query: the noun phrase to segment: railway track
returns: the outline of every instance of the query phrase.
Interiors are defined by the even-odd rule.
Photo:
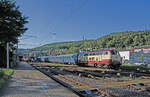
[[[150,73],[137,72],[131,71],[130,72],[128,71],[117,70],[107,69],[102,69],[92,68],[88,67],[87,69],[87,67],[83,69],[84,68],[76,67],[69,67],[65,68],[67,67],[64,67],[60,66],[62,67],[56,66],[49,66],[47,67],[54,68],[52,67],[59,68],[60,68],[64,71],[72,72],[73,73],[90,74],[94,76],[100,77],[104,77],[106,75],[107,77],[107,74],[113,75],[117,75],[118,74],[122,76],[131,77],[139,77],[148,78],[146,79],[150,78]]]
[[[45,68],[38,66],[32,65],[32,66],[41,72],[45,74],[50,77],[57,82],[66,87],[81,97],[115,97],[115,96],[109,93],[108,93],[105,91],[99,88],[95,88],[93,87],[89,84],[81,82],[70,77],[66,76],[60,72],[54,71],[55,70],[50,70],[46,67],[47,68],[43,67]]]
[[[117,76],[116,77],[117,73],[120,73],[122,77],[122,75],[121,71],[117,72],[113,72],[110,70],[103,71],[85,70],[77,68],[71,67],[72,68],[67,67],[51,66],[45,66],[37,65],[33,65],[34,67],[42,72],[53,79],[58,82],[64,86],[68,88],[81,97],[127,97],[127,94],[130,95],[134,95],[129,97],[135,97],[133,96],[140,97],[149,97],[150,94],[149,89],[150,84],[150,80],[149,76],[146,75],[148,74],[136,74],[137,77],[140,77],[139,76],[144,78],[144,80],[131,80],[135,78],[125,79],[123,79]],[[140,93],[134,94],[134,92],[138,92],[139,91],[145,91]],[[144,85],[142,86],[138,86],[141,85],[137,83],[141,83]],[[129,92],[126,94],[122,93],[123,92]],[[129,72],[128,74],[130,74]],[[126,74],[127,76],[127,73]]]
[[[85,96],[81,94],[81,93],[74,89],[72,89],[70,85],[64,82],[53,76],[54,75],[56,75],[51,72],[49,72],[46,70],[47,71],[43,70],[44,69],[39,66],[32,65],[33,67],[41,72],[51,78],[55,81],[64,86],[65,87],[66,87],[70,90],[74,92],[76,94],[81,97],[83,97]]]
[[[63,64],[61,65],[63,66],[59,65],[61,66],[56,66],[55,67],[69,67],[74,70],[76,70],[89,71],[96,72],[111,73],[113,74],[120,73],[124,75],[133,74],[133,73],[137,75],[142,76],[142,75],[145,76],[149,76],[150,74],[150,70],[140,70],[139,68],[135,69],[131,70],[133,69],[126,69],[128,68],[125,69],[121,68],[118,70],[104,68],[100,68],[92,67],[89,66],[83,67],[77,65],[73,65],[69,64],[71,65]],[[45,66],[54,67],[54,66],[50,65],[49,63],[49,65],[44,63],[30,63],[32,64],[36,64]],[[52,62],[51,64],[53,64]]]

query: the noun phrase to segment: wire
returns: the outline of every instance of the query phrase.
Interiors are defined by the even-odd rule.
[[[29,35],[24,35],[21,37],[17,39],[20,40],[24,40],[32,38],[37,38],[37,36]],[[22,38],[23,37],[25,38]]]
[[[71,17],[81,9],[87,4],[88,0],[84,0],[78,7],[70,11],[70,15],[66,18],[65,17],[63,21],[65,22],[71,19]],[[57,34],[55,31],[56,27],[58,24],[54,23],[52,27],[51,28],[50,32],[47,32],[51,35],[49,36],[52,36],[53,39],[55,39]],[[30,37],[35,38],[39,38],[37,36],[27,35],[22,35],[27,37],[28,38],[23,38],[25,39],[32,38]],[[43,39],[38,43],[42,43],[39,45],[42,46],[40,45],[44,42],[42,41],[48,41],[50,39],[48,38],[44,39],[44,40]],[[30,43],[29,45],[31,45]],[[52,23],[51,22],[51,24],[52,24]],[[23,40],[23,39],[22,39],[22,40]]]

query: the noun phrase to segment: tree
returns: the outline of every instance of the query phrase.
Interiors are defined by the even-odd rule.
[[[7,43],[8,42],[17,43],[18,41],[18,39],[17,38],[23,34],[23,33],[28,29],[24,26],[27,22],[28,24],[27,17],[23,16],[21,12],[20,13],[19,8],[20,7],[16,6],[15,2],[11,0],[12,1],[8,0],[1,0],[0,3],[0,43],[3,44]]]
[[[9,42],[10,42],[12,46],[13,45],[16,43],[18,43],[18,37],[22,35],[27,29],[25,26],[26,23],[28,23],[27,18],[28,17],[23,16],[21,12],[19,11],[19,7],[17,6],[16,5],[14,0],[0,0],[0,57],[1,55],[0,60],[0,66],[3,66],[4,67],[6,63],[6,43]]]
[[[141,54],[140,59],[143,63],[144,60],[144,54]]]

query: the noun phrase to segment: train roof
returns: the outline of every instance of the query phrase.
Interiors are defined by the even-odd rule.
[[[36,57],[39,58],[47,58],[51,56],[38,56],[40,57]]]
[[[92,51],[87,52],[89,53],[93,53],[102,52],[106,52],[114,50],[115,49],[107,49],[105,50]]]
[[[69,54],[63,55],[53,56],[49,56],[52,57],[65,57],[77,55],[77,53],[73,53],[75,54]]]
[[[70,56],[77,55],[77,53],[73,53],[75,54],[71,54],[59,55],[57,56]]]

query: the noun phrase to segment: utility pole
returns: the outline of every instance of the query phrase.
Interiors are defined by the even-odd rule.
[[[19,61],[19,57],[18,48],[18,43],[17,43],[16,56],[16,63],[15,61],[16,65],[18,65]]]
[[[9,42],[7,42],[7,69],[9,69]]]
[[[83,50],[84,52],[85,42],[85,36],[83,34]]]

